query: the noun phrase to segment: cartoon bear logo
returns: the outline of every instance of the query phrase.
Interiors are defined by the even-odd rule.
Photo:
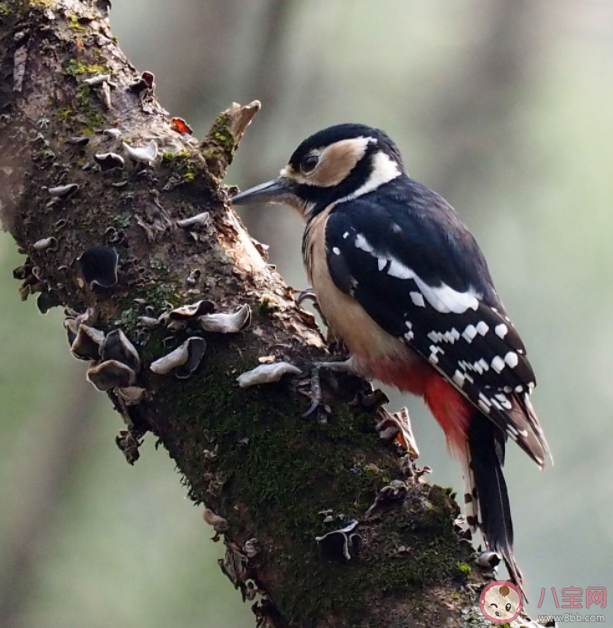
[[[504,581],[498,581],[488,585],[481,594],[480,599],[480,607],[485,617],[495,623],[507,623],[517,618],[523,606],[522,597],[518,589],[512,583]]]

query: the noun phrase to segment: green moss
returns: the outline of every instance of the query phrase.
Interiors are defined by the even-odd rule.
[[[228,115],[222,113],[216,119],[211,129],[210,134],[223,148],[231,154],[233,154],[235,149],[235,141],[230,127]]]
[[[110,69],[106,64],[94,63],[90,64],[73,58],[69,60],[66,66],[65,71],[66,74],[74,77],[86,74],[96,75],[99,74],[110,74]]]
[[[457,562],[454,567],[456,574],[463,582],[467,581],[472,573],[472,567],[468,564],[464,562]]]
[[[198,172],[199,166],[192,158],[192,155],[187,151],[182,151],[177,153],[169,152],[164,152],[162,158],[162,164],[171,168],[176,179],[178,179],[186,183],[192,183],[196,178]]]
[[[99,112],[97,104],[94,100],[95,95],[91,87],[87,85],[82,85],[78,88],[76,99],[79,106],[79,110],[85,117],[87,121],[88,127],[94,128],[103,126],[107,119],[101,114]]]
[[[58,119],[62,122],[67,122],[71,117],[73,113],[72,109],[68,106],[64,106],[57,110]]]
[[[66,18],[70,28],[76,32],[85,32],[87,29],[81,24],[77,15],[73,14],[69,14]]]
[[[32,8],[40,8],[45,9],[52,8],[56,5],[54,0],[29,0],[29,6]]]
[[[258,306],[258,311],[257,309],[258,314],[264,317],[269,315],[269,314],[277,309],[277,305],[273,299],[267,296],[265,296],[259,301]]]
[[[381,551],[370,554],[366,551],[348,564],[331,563],[321,558],[315,537],[334,529],[334,524],[324,524],[319,512],[331,508],[337,513],[341,503],[346,519],[361,519],[389,478],[398,477],[398,462],[393,455],[381,456],[380,442],[372,426],[372,417],[353,413],[345,406],[335,405],[326,423],[297,417],[308,408],[308,399],[298,399],[288,406],[286,385],[282,383],[241,390],[236,383],[236,374],[254,368],[253,364],[229,363],[221,348],[223,341],[211,335],[203,364],[194,378],[183,382],[169,380],[164,392],[174,404],[175,424],[173,428],[187,444],[212,439],[220,450],[217,474],[232,490],[222,493],[220,511],[229,519],[231,528],[238,529],[244,516],[237,513],[236,504],[258,505],[249,509],[250,529],[257,537],[261,529],[289,547],[278,547],[265,558],[274,563],[274,571],[288,583],[274,602],[290,622],[297,617],[314,618],[332,608],[347,608],[347,626],[363,612],[375,591],[390,595],[407,595],[419,598],[423,589],[440,583],[442,578],[456,579],[455,565],[465,560],[467,552],[459,546],[453,529],[454,507],[445,492],[435,487],[414,486],[414,507],[421,509],[417,517],[409,517],[403,524],[403,513],[387,513],[377,524],[379,542],[389,544],[389,555],[394,556],[401,545],[407,550],[388,561],[380,562]],[[189,447],[190,457],[181,466],[188,473],[192,469],[198,474],[191,477],[190,497],[199,503],[208,499],[201,471],[208,464],[201,449]],[[294,568],[297,555],[302,563],[299,572]],[[320,591],[334,592],[324,598]],[[155,358],[163,354],[161,347]]]
[[[8,4],[7,2],[0,2],[0,18],[4,18],[8,17],[12,14],[13,10],[12,9]]]

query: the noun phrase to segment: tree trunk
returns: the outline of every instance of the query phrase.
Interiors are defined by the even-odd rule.
[[[397,440],[384,443],[375,427],[386,411],[379,409],[362,381],[349,377],[326,379],[324,407],[310,417],[301,416],[309,406],[310,364],[329,355],[311,315],[298,307],[290,289],[267,263],[228,203],[228,191],[220,183],[243,133],[260,105],[233,106],[216,119],[208,136],[199,144],[155,101],[153,77],[135,72],[109,31],[106,0],[5,0],[0,5],[0,216],[28,259],[15,275],[22,280],[22,297],[35,293],[42,311],[55,303],[67,308],[69,336],[93,327],[108,335],[90,378],[103,388],[123,379],[122,388],[111,388],[107,393],[127,425],[117,441],[131,463],[138,458],[138,445],[149,430],[174,458],[194,503],[207,505],[206,518],[222,536],[228,550],[221,566],[246,599],[252,600],[259,625],[309,627],[383,627],[488,625],[479,611],[476,591],[485,578],[473,566],[473,548],[453,527],[459,510],[448,491],[427,484]],[[251,308],[250,326],[234,335],[203,330],[201,319],[169,310],[202,300],[202,312],[224,313],[246,304]],[[206,340],[205,355],[190,378],[188,364],[163,375],[151,371],[151,364],[192,336]],[[299,376],[284,376],[279,382],[241,389],[237,376],[270,361],[286,361],[302,369]],[[141,368],[111,345],[109,332],[120,328],[140,353]],[[353,530],[322,538],[326,534],[349,525],[352,519],[358,522]],[[191,227],[179,222],[204,212],[208,214]],[[111,358],[131,366],[137,380],[122,363],[109,375]],[[151,147],[131,157],[122,142],[134,148]],[[75,351],[100,353],[95,343]],[[113,274],[114,250],[118,255],[117,282]]]

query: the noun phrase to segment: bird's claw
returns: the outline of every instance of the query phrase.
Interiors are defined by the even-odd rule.
[[[353,360],[349,358],[343,361],[331,362],[322,362],[314,364],[311,373],[310,395],[313,401],[311,407],[301,416],[308,417],[314,414],[321,405],[323,400],[321,381],[321,377],[320,373],[322,369],[331,370],[339,372],[354,372]]]

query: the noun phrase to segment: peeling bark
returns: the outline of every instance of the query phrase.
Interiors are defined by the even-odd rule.
[[[138,447],[147,432],[154,434],[178,465],[191,499],[206,506],[205,517],[228,548],[221,568],[253,606],[259,626],[326,627],[487,626],[479,610],[476,592],[486,578],[474,566],[474,550],[453,525],[459,510],[448,491],[428,484],[397,441],[383,442],[374,428],[385,414],[365,382],[346,376],[325,381],[326,407],[315,417],[302,418],[309,405],[309,365],[330,355],[311,315],[297,307],[291,288],[273,271],[228,204],[228,189],[220,183],[246,128],[260,105],[233,106],[216,119],[207,137],[200,144],[156,102],[153,75],[136,72],[111,35],[104,0],[0,1],[0,216],[27,259],[17,272],[23,298],[36,294],[41,311],[58,304],[68,309],[67,330],[71,338],[84,325],[102,331],[112,347],[96,342],[101,337],[91,332],[77,352],[103,361],[132,362],[123,388],[107,393],[126,424],[116,441],[131,464],[138,459]],[[151,364],[193,336],[203,338],[207,348],[193,375],[185,363],[165,374],[152,373]],[[302,374],[286,374],[277,383],[241,388],[236,377],[264,363],[283,361],[297,366]],[[198,316],[234,312],[246,303],[251,309],[250,326],[230,334],[204,330]],[[118,347],[123,337],[115,331],[119,328],[141,356],[139,365]],[[106,267],[114,249],[118,256],[116,283]],[[204,300],[195,312],[172,313],[174,309]]]

